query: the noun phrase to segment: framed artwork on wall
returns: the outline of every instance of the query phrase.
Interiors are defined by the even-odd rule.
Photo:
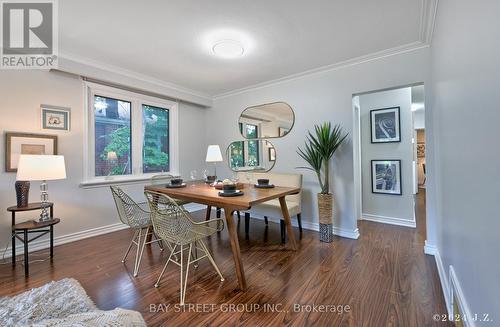
[[[401,142],[400,110],[400,107],[392,107],[390,108],[376,109],[370,111],[371,142],[372,143],[382,143]]]
[[[17,172],[17,166],[20,154],[45,155],[57,155],[57,136],[53,135],[47,135],[23,133],[6,132],[6,139],[5,162],[5,172]]]
[[[276,161],[276,151],[274,147],[270,148],[268,148],[268,151],[269,161]]]
[[[425,158],[426,147],[425,143],[417,143],[417,158]]]
[[[67,108],[47,105],[41,105],[41,128],[44,130],[49,130],[70,131],[71,125],[71,109]]]
[[[384,194],[397,195],[402,195],[402,187],[401,180],[402,176],[401,171],[401,160],[371,160],[372,193]]]

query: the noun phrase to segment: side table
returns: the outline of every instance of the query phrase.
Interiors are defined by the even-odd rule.
[[[16,250],[15,241],[18,239],[23,242],[24,248],[24,254],[25,276],[29,275],[28,244],[48,233],[50,233],[50,257],[53,258],[53,226],[61,221],[60,219],[54,218],[54,204],[50,202],[44,205],[50,209],[50,215],[51,219],[47,221],[41,222],[34,220],[16,224],[16,213],[38,210],[42,210],[42,203],[38,202],[29,204],[25,207],[10,206],[7,211],[11,212],[12,218],[11,229],[12,227],[12,265],[15,266],[16,262]],[[28,235],[32,233],[39,233],[34,238],[29,239]]]

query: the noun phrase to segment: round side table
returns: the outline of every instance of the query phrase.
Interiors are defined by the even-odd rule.
[[[25,276],[29,275],[28,244],[32,241],[50,232],[50,257],[53,258],[53,226],[61,221],[59,219],[54,217],[54,204],[50,202],[44,205],[50,209],[50,220],[42,222],[33,220],[16,224],[16,213],[21,212],[25,212],[37,210],[41,210],[43,207],[42,203],[39,202],[35,203],[30,203],[25,207],[12,206],[6,209],[11,212],[12,220],[11,224],[12,232],[12,265],[15,266],[16,262],[16,238],[23,242],[24,248],[24,256]],[[34,233],[39,233],[34,238],[29,239],[28,235]]]

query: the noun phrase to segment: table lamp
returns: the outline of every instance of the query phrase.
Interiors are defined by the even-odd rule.
[[[41,181],[40,188],[41,195],[42,211],[40,215],[40,221],[45,221],[50,220],[47,208],[48,198],[48,189],[47,180],[57,180],[66,178],[66,173],[64,156],[56,155],[21,155],[19,159],[16,181]]]
[[[224,160],[223,159],[219,145],[209,145],[207,150],[206,161],[208,163],[214,163],[214,175],[212,176],[207,176],[207,180],[211,182],[215,181],[217,179],[216,166],[217,162],[221,162]]]

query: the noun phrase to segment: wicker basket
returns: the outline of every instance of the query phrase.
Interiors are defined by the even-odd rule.
[[[318,197],[319,218],[320,226],[320,241],[327,242],[333,242],[333,194],[326,194],[318,193],[317,197]]]

